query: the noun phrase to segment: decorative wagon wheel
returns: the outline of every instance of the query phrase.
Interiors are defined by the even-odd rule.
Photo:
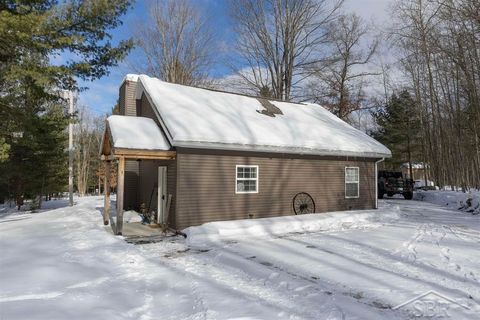
[[[301,214],[305,214],[314,213],[315,211],[315,204],[313,199],[309,194],[304,192],[299,192],[301,193],[296,194],[293,199],[293,209],[296,215]]]

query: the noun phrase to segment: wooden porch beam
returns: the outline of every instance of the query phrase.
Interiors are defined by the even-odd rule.
[[[152,160],[171,160],[175,159],[175,157],[165,156],[157,156],[139,155],[138,156],[121,154],[117,156],[120,157],[118,158],[123,157],[126,159],[132,159],[139,160],[137,159]]]
[[[126,159],[140,159],[163,160],[170,160],[175,159],[176,155],[176,151],[170,151],[148,150],[144,150],[124,149],[116,148],[111,150],[112,154],[101,154],[101,161],[108,161],[108,160],[112,161],[119,158],[123,157]]]
[[[124,198],[124,187],[125,165],[125,158],[120,156],[118,164],[117,198],[116,222],[116,235],[122,235],[123,223]]]
[[[151,150],[130,149],[118,148],[114,148],[113,152],[111,153],[117,156],[122,156],[130,158],[154,157],[157,158],[175,158],[176,154],[176,151]]]
[[[112,161],[121,157],[123,157],[126,159],[131,159],[136,160],[140,159],[151,160],[171,160],[175,159],[175,156],[163,156],[143,155],[137,155],[119,154],[115,154],[117,155],[103,156],[102,155],[101,160],[105,161],[109,160]]]
[[[104,190],[104,218],[103,216],[104,221],[104,225],[108,225],[109,224],[110,214],[110,172],[111,168],[110,166],[111,162],[109,161],[105,161],[105,169]]]

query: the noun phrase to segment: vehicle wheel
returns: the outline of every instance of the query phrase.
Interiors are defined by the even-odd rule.
[[[412,200],[413,198],[413,192],[407,192],[403,194],[403,195],[406,200]]]
[[[394,193],[391,192],[387,192],[387,196],[389,197],[393,197]]]
[[[296,194],[292,201],[294,213],[297,215],[300,214],[304,214],[315,213],[315,204],[313,199],[309,194],[304,192],[299,192],[301,193]]]

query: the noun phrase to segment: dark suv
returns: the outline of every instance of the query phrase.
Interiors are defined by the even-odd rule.
[[[378,171],[378,198],[382,199],[385,193],[389,198],[396,194],[402,194],[406,200],[411,200],[413,197],[414,181],[411,179],[404,179],[402,172],[390,171]]]

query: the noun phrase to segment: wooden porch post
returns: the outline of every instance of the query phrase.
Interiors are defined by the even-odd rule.
[[[125,158],[120,156],[118,164],[118,170],[117,193],[117,201],[116,224],[116,235],[122,235],[123,221],[124,198],[124,180],[125,162]]]
[[[104,188],[104,225],[108,225],[109,224],[110,214],[110,161],[106,160],[108,161],[103,162],[105,163],[105,169]]]

